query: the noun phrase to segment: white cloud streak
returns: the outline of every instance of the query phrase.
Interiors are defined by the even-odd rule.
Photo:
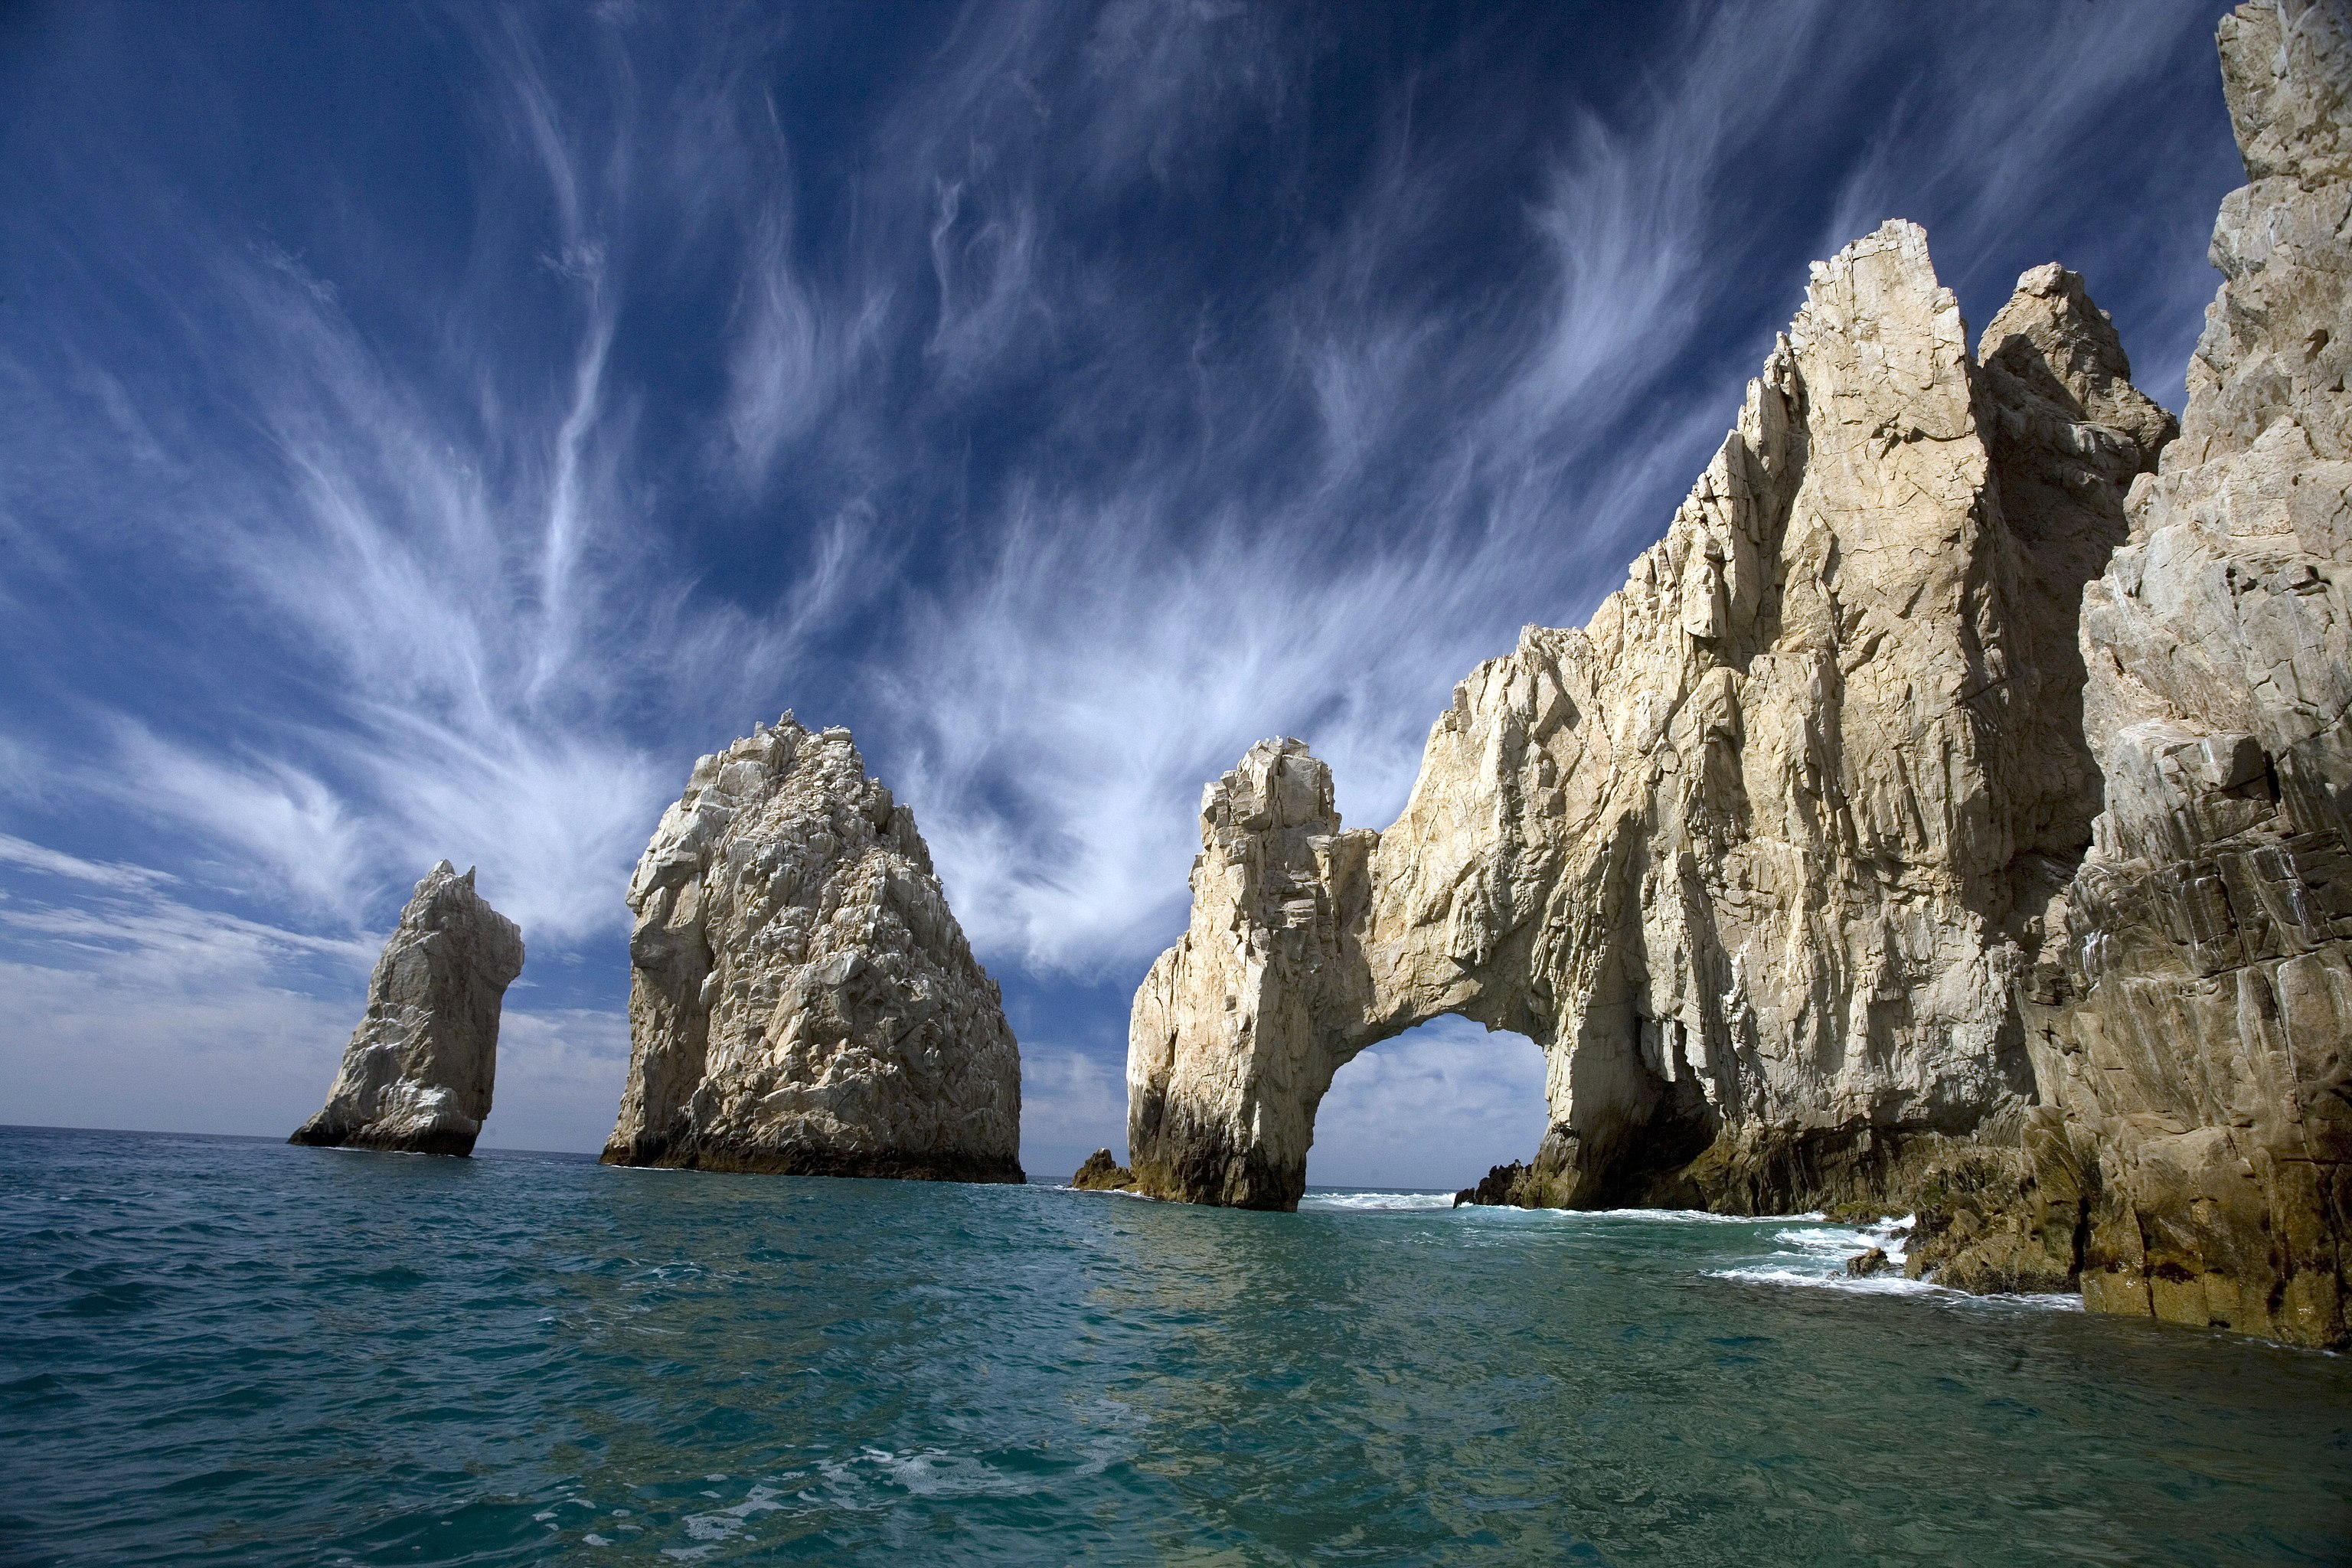
[[[533,944],[535,1097],[575,1109],[517,1128],[580,1147],[589,1081],[616,1059],[611,1014],[571,1010],[564,951],[614,945],[627,868],[689,761],[782,708],[856,726],[869,760],[915,810],[982,956],[1038,982],[1129,980],[1181,925],[1200,787],[1265,734],[1301,734],[1333,763],[1349,820],[1381,826],[1400,805],[1446,689],[1530,621],[1578,622],[1664,523],[1802,287],[1802,263],[1895,212],[1929,219],[1947,279],[2044,260],[2014,246],[2065,240],[2107,304],[2113,270],[2166,356],[2185,356],[2209,279],[2126,277],[2147,238],[2062,217],[2109,190],[2151,85],[2197,47],[2210,7],[1991,6],[1928,22],[1811,4],[1677,9],[1645,21],[1633,64],[1598,75],[1529,67],[1478,26],[1409,69],[1350,56],[1377,80],[1333,110],[1335,36],[1309,12],[1118,1],[972,6],[835,100],[811,85],[824,14],[452,11],[448,89],[464,120],[465,209],[425,244],[370,205],[404,172],[354,166],[301,235],[179,194],[175,178],[62,118],[40,197],[111,244],[58,242],[42,326],[0,343],[0,400],[23,457],[0,477],[0,588],[25,668],[44,686],[0,734],[1,863],[59,886],[0,907],[18,940],[49,943],[26,983],[58,1000],[69,949],[163,1027],[287,1039],[327,1023],[289,1002],[277,931],[325,943],[303,963],[347,963],[434,858],[469,863]],[[1062,1037],[1029,1047],[1034,1135],[1100,1139],[1121,1041]],[[1335,1114],[1402,1083],[1483,1116],[1492,1061],[1443,1042],[1335,1092]],[[250,983],[192,1003],[121,954],[170,951]],[[143,866],[41,847],[100,839],[142,833]],[[76,190],[100,189],[138,228],[95,230]],[[2181,149],[2222,133],[2183,121]]]

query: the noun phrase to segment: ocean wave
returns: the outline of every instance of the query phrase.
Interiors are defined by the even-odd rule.
[[[1775,1252],[1706,1271],[1709,1277],[1748,1282],[1887,1296],[1932,1296],[1955,1301],[2047,1310],[2082,1310],[2079,1296],[2032,1294],[1979,1297],[1924,1279],[1913,1279],[1906,1274],[1907,1247],[1916,1216],[1907,1215],[1862,1226],[1841,1225],[1784,1226],[1771,1234]],[[1857,1277],[1847,1272],[1847,1262],[1874,1247],[1886,1254],[1886,1265],[1875,1273]]]
[[[1746,1215],[1719,1214],[1704,1210],[1622,1208],[1603,1210],[1544,1210],[1539,1212],[1584,1220],[1614,1221],[1648,1221],[1661,1223],[1754,1226],[1765,1223],[1785,1223],[1790,1220],[1822,1220],[1824,1216],[1815,1211],[1790,1215]]]
[[[1454,1205],[1454,1194],[1442,1192],[1389,1191],[1368,1190],[1353,1192],[1309,1192],[1303,1196],[1298,1206],[1302,1212],[1412,1212],[1451,1209]]]

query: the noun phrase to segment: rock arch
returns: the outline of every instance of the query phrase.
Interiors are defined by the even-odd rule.
[[[1383,833],[1341,827],[1327,768],[1297,741],[1263,742],[1204,793],[1190,929],[1155,964],[1134,1001],[1129,1070],[1131,1159],[1141,1189],[1164,1197],[1267,1209],[1296,1206],[1316,1107],[1339,1066],[1369,1045],[1448,1013],[1528,1036],[1546,1051],[1549,1129],[1515,1197],[1570,1206],[1670,1202],[1750,1211],[1888,1194],[1952,1141],[2014,1125],[2034,1095],[2016,985],[2042,959],[2043,913],[2087,847],[2100,785],[2080,727],[2082,589],[2125,536],[2124,493],[2172,433],[2171,418],[2132,387],[2117,335],[2074,276],[2053,265],[2027,273],[1971,359],[1955,299],[1937,282],[1921,229],[1892,222],[1814,269],[1805,304],[1749,387],[1738,421],[1666,531],[1582,630],[1527,627],[1514,653],[1474,670],[1433,727],[1404,815]]]

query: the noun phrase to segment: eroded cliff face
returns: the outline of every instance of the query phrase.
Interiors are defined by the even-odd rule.
[[[520,930],[477,894],[474,868],[461,876],[444,859],[418,883],[371,975],[364,1016],[355,1031],[323,1108],[290,1137],[291,1143],[468,1156],[491,1108],[503,993],[523,967],[525,951]]]
[[[1019,1182],[1019,1059],[996,985],[976,962],[945,898],[910,812],[871,777],[845,729],[810,733],[789,715],[696,763],[683,797],[667,811],[630,883],[633,1062],[615,1128],[602,1158],[608,1163],[988,1182]]]
[[[2224,200],[2210,252],[2224,278],[2190,368],[2183,433],[2129,495],[2130,537],[2086,594],[2079,631],[2087,671],[2083,719],[2106,787],[2093,847],[2052,918],[2063,937],[2028,988],[2029,1038],[2043,1101],[2029,1131],[2022,1194],[1990,1182],[1924,1216],[1937,1232],[1925,1254],[1956,1282],[2000,1284],[2006,1272],[2075,1265],[2087,1305],[2324,1344],[2345,1340],[2352,1204],[2352,15],[2344,5],[2244,5],[2220,28],[2225,91],[2251,183]]]
[[[1296,740],[1259,742],[1234,769],[1206,788],[1200,816],[1203,848],[1192,871],[1192,913],[1187,934],[1156,962],[1133,1001],[1128,1069],[1130,1164],[1137,1190],[1151,1195],[1241,1207],[1294,1209],[1301,1194],[1315,1110],[1337,1069],[1364,1044],[1373,984],[1361,943],[1370,892],[1366,861],[1378,836],[1340,830],[1328,769]]]
[[[1657,545],[1581,631],[1528,627],[1514,653],[1475,670],[1433,728],[1404,815],[1383,833],[1341,831],[1325,768],[1295,742],[1263,743],[1206,794],[1191,927],[1138,992],[1129,1039],[1130,1154],[1142,1191],[1197,1201],[1284,1208],[1297,1202],[1315,1108],[1337,1068],[1363,1047],[1448,1012],[1528,1035],[1547,1050],[1550,1129],[1515,1199],[1569,1205],[1685,1202],[1747,1211],[1886,1194],[1962,1140],[2013,1132],[2035,1089],[2013,984],[2041,948],[2047,908],[2081,856],[2100,796],[2081,723],[2082,658],[2074,635],[2084,585],[2125,535],[2124,493],[2171,433],[2168,416],[2132,388],[2115,331],[2063,268],[2029,273],[1971,361],[1955,300],[1936,280],[1921,230],[1893,222],[1815,268],[1805,305],[1748,390],[1738,422]]]

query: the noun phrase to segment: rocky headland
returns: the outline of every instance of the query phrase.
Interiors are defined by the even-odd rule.
[[[1551,1129],[1512,1201],[1567,1206],[1680,1204],[1764,1212],[1864,1196],[2032,1099],[2032,1075],[2011,985],[2097,810],[2096,773],[2067,690],[2082,686],[2073,632],[2084,584],[2125,533],[2125,490],[2170,433],[2168,417],[2123,380],[2116,334],[2069,273],[2031,273],[1986,335],[1986,355],[2035,374],[1989,371],[1970,358],[1955,300],[1936,279],[1922,231],[1894,223],[1817,268],[1803,308],[1749,388],[1739,421],[1659,542],[1580,631],[1528,627],[1514,653],[1475,670],[1433,727],[1405,814],[1384,832],[1341,829],[1326,766],[1295,741],[1262,742],[1206,794],[1191,929],[1138,994],[1130,1038],[1130,1152],[1145,1191],[1255,1207],[1296,1205],[1316,1105],[1338,1067],[1365,1046],[1449,1012],[1531,1037],[1548,1052]],[[2030,479],[2048,507],[2012,521],[2002,500]]]
[[[461,876],[444,859],[418,883],[371,975],[365,1009],[322,1109],[289,1137],[292,1143],[468,1156],[491,1109],[503,993],[523,968],[525,950],[520,929],[478,895],[473,868]]]
[[[1019,1183],[1019,1054],[994,982],[982,970],[947,902],[911,813],[871,776],[845,729],[810,732],[789,715],[696,763],[682,798],[667,810],[630,883],[632,1062],[616,1124],[602,1159],[607,1163],[814,1174]]]
[[[1433,727],[1404,815],[1385,831],[1341,828],[1327,768],[1297,741],[1263,742],[1204,794],[1191,923],[1136,994],[1129,1048],[1129,1146],[1138,1188],[1157,1196],[1268,1209],[1297,1205],[1317,1106],[1338,1068],[1364,1047],[1445,1013],[1527,1035],[1546,1051],[1549,1129],[1531,1163],[1494,1171],[1469,1198],[1551,1206],[1687,1205],[1745,1213],[1846,1205],[1920,1206],[1914,1265],[1973,1289],[2082,1289],[2089,1305],[2327,1344],[2343,1341],[2352,1115],[2351,651],[2343,571],[2352,563],[2351,143],[2345,6],[2263,0],[2222,23],[2223,82],[2252,183],[2224,203],[2212,252],[2226,279],[2190,371],[2186,429],[2132,386],[2121,342],[2076,276],[2053,264],[2027,272],[1971,352],[1918,227],[1891,222],[1814,268],[1804,304],[1749,387],[1738,420],[1661,540],[1581,630],[1528,627],[1513,653],[1474,670]]]

